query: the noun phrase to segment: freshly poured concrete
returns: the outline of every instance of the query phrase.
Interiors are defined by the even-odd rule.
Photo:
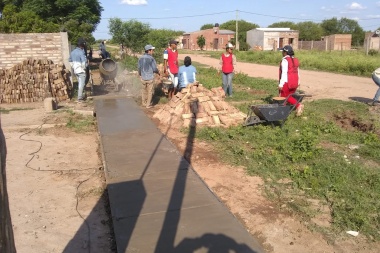
[[[220,253],[235,252],[243,253],[264,252],[258,243],[218,199],[213,194],[193,170],[187,161],[183,159],[176,149],[156,127],[153,123],[136,104],[132,98],[105,98],[95,100],[95,105],[105,166],[112,218],[118,252],[165,253],[216,252]],[[194,132],[190,132],[188,139],[187,151],[191,154]]]

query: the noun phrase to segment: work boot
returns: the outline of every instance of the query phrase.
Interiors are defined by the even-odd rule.
[[[376,100],[373,101],[368,103],[368,105],[373,106],[379,105],[380,103],[379,101],[374,101]]]
[[[304,108],[304,106],[305,105],[301,104],[296,108],[296,116],[301,116],[303,112]]]

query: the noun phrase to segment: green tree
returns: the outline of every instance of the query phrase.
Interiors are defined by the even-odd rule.
[[[298,30],[298,25],[293,22],[287,21],[281,21],[283,22],[278,22],[272,23],[272,24],[267,27],[269,28],[289,28],[293,30]]]
[[[249,45],[246,42],[247,31],[254,29],[259,27],[259,25],[242,20],[239,20],[238,23],[238,39],[240,47],[240,50],[244,51],[249,49]],[[231,30],[236,32],[236,21],[234,20],[230,20],[220,25],[220,29],[224,29]]]
[[[110,19],[108,27],[109,28],[109,32],[112,36],[112,40],[118,44],[123,43],[126,47],[130,49],[134,52],[139,52],[143,51],[145,44],[147,44],[147,36],[150,31],[150,25],[147,23],[143,23],[136,20],[132,20],[124,22],[118,18]]]
[[[210,24],[205,24],[201,26],[200,30],[204,30],[213,28],[214,26],[214,24],[208,23]]]
[[[357,21],[352,19],[342,18],[339,20],[335,17],[330,19],[324,20],[322,21],[321,26],[324,30],[324,35],[343,34],[352,34],[352,45],[358,46],[363,44],[364,40],[364,31],[359,25]]]
[[[307,22],[301,22],[297,24],[299,33],[299,40],[309,41],[316,40],[320,40],[323,35],[323,29],[320,25],[320,24],[309,21],[305,21]]]
[[[179,36],[183,34],[185,32],[181,31],[178,31],[166,29],[151,29],[149,33],[147,35],[147,42],[151,44],[157,48],[166,48],[170,40]]]
[[[53,24],[57,25],[61,31],[68,31],[69,39],[72,43],[75,43],[79,33],[83,37],[88,38],[92,38],[92,32],[94,32],[101,19],[101,14],[103,9],[98,0],[79,0],[75,1],[69,0],[0,0],[0,12],[4,14],[7,3],[15,7],[13,11],[14,14],[21,13],[24,15],[29,12],[28,16],[35,18],[35,14],[48,25],[51,30]],[[23,22],[30,23],[30,18],[27,17],[25,20],[21,20],[18,24],[24,27]],[[4,15],[2,15],[0,19],[0,23],[4,22]],[[48,32],[50,31],[41,29],[41,32]],[[37,32],[34,30],[30,30],[26,32]],[[8,26],[5,24],[0,24],[0,26]],[[76,23],[76,27],[72,25]]]
[[[197,44],[202,51],[204,46],[205,46],[206,42],[205,37],[202,35],[201,35],[197,37]]]
[[[59,25],[55,24],[52,22],[47,22],[41,19],[38,15],[31,11],[23,11],[17,12],[17,8],[13,5],[7,5],[3,8],[0,23],[0,32],[7,33],[27,33],[34,32],[32,33],[51,32],[59,32]]]

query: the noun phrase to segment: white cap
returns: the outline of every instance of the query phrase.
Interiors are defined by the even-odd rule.
[[[226,44],[226,48],[233,48],[234,47],[231,43],[227,43],[229,44]]]

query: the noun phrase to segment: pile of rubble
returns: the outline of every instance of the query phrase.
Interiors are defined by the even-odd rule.
[[[241,124],[245,120],[246,115],[224,101],[225,95],[224,90],[220,87],[209,90],[205,88],[202,84],[194,83],[196,84],[190,84],[180,92],[179,92],[162,108],[155,113],[153,117],[159,119],[162,124],[174,124],[178,125],[181,124],[186,127],[199,125],[208,126],[219,126],[228,127],[228,126]]]

